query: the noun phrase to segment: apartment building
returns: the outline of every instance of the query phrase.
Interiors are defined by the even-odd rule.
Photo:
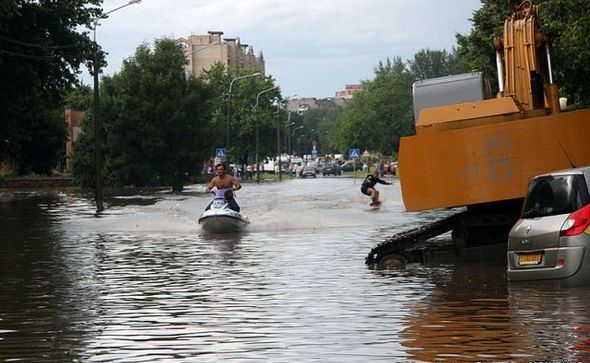
[[[186,38],[179,39],[186,45],[185,50],[188,62],[185,67],[187,73],[196,77],[200,75],[203,71],[211,68],[215,63],[219,62],[225,65],[226,69],[231,73],[243,68],[252,68],[264,74],[265,70],[265,64],[262,52],[257,55],[254,54],[253,47],[247,44],[242,44],[239,38],[222,38],[223,32],[219,31],[210,31],[205,35],[191,35]]]
[[[362,84],[346,84],[344,90],[336,92],[335,97],[335,98],[346,99],[351,99],[353,95],[354,94],[363,90]]]

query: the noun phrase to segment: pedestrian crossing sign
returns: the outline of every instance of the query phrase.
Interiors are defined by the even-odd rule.
[[[225,148],[216,148],[216,157],[225,157],[226,155],[226,153]]]
[[[349,159],[356,159],[360,157],[360,149],[349,149]]]

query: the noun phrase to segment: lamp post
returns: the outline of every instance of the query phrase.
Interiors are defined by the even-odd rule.
[[[277,118],[276,122],[277,132],[277,162],[278,166],[279,180],[282,181],[281,157],[280,144],[280,103],[277,103]]]
[[[278,86],[274,86],[274,87],[269,88],[262,91],[257,94],[256,101],[255,109],[256,127],[256,148],[255,152],[256,174],[257,172],[256,179],[257,183],[260,183],[259,152],[259,119],[258,115],[259,105],[259,99],[262,94],[269,92],[277,88],[278,88]]]
[[[285,132],[286,141],[285,139],[286,150],[288,155],[292,155],[291,142],[291,127],[296,123],[294,122],[290,122],[291,111],[288,111],[288,115],[287,120],[285,124],[286,128],[286,134]]]
[[[125,4],[103,14],[93,22],[93,67],[94,99],[93,112],[95,140],[95,179],[96,177],[95,197],[97,212],[104,210],[103,201],[103,187],[102,164],[102,140],[101,136],[102,124],[99,108],[100,108],[99,81],[100,66],[98,60],[98,45],[96,39],[96,29],[100,20],[106,18],[108,14],[112,13],[130,5],[141,3],[141,0],[131,0]]]
[[[289,110],[289,101],[294,98],[298,96],[295,94],[285,98],[284,102],[286,103],[287,113],[287,119],[285,125],[287,126],[286,133],[286,148],[287,154],[291,155],[290,138],[290,128],[292,125],[290,122],[291,115],[292,111]]]
[[[235,81],[247,78],[255,77],[261,75],[260,71],[250,74],[233,78],[230,82],[228,93],[227,106],[227,111],[226,134],[226,146],[225,144],[227,159],[227,170],[229,170],[230,158],[230,131],[231,109],[231,100],[232,88]]]
[[[293,138],[294,138],[297,131],[304,128],[304,125],[300,125],[292,130],[292,132]],[[300,138],[304,135],[300,135],[300,136],[297,140],[297,141],[294,146],[293,144],[293,149],[295,149],[295,146],[298,146]],[[299,150],[299,147],[296,148]],[[294,150],[293,150],[294,152],[296,151]]]

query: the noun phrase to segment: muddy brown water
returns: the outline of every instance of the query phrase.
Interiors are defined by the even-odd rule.
[[[438,212],[405,214],[397,181],[391,186],[377,186],[382,192],[383,206],[374,211],[359,191],[359,180],[337,177],[310,179],[245,185],[237,197],[243,211],[253,223],[245,233],[225,236],[203,235],[196,221],[209,199],[198,184],[177,195],[164,192],[139,193],[108,198],[105,213],[95,216],[91,196],[60,191],[3,192],[0,202],[0,361],[47,362],[257,362],[532,361],[536,360],[585,361],[590,360],[590,290],[585,288],[562,288],[530,283],[508,284],[503,263],[408,264],[404,269],[372,270],[363,261],[371,248],[396,232],[438,217]]]

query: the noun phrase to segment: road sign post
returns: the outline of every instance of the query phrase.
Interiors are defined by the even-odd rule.
[[[215,153],[216,157],[223,158],[227,157],[226,156],[226,149],[224,148],[216,148],[216,152]]]
[[[356,148],[354,149],[349,149],[349,159],[353,159],[353,181],[355,185],[356,183],[356,160],[354,159],[358,159],[360,156],[360,149]]]

